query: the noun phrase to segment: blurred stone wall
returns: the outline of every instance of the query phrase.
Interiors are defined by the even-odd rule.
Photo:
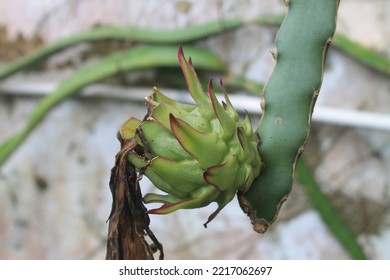
[[[116,139],[116,132],[120,124],[132,115],[142,117],[146,112],[143,104],[115,99],[89,97],[68,99],[50,113],[23,144],[0,169],[0,259],[104,259],[108,216],[112,201],[108,186],[109,175],[119,144]],[[200,210],[182,210],[166,216],[151,216],[151,228],[164,246],[167,259],[350,259],[349,255],[326,228],[318,214],[311,206],[300,186],[297,183],[277,222],[263,235],[256,234],[235,201],[229,204],[205,230],[202,225],[215,205]],[[157,28],[172,28],[202,23],[223,18],[239,17],[248,18],[261,14],[278,14],[286,12],[282,1],[229,0],[221,1],[156,1],[51,0],[39,1],[16,0],[0,2],[0,25],[3,29],[0,49],[8,44],[14,58],[33,48],[88,29],[99,24]],[[315,169],[317,177],[323,189],[351,227],[371,259],[389,259],[390,233],[389,199],[390,132],[314,123],[305,157]],[[326,73],[318,104],[341,108],[352,108],[373,112],[390,113],[390,78],[364,66],[332,47],[329,53]],[[270,54],[277,29],[269,27],[249,26],[235,31],[215,36],[200,43],[217,53],[228,62],[232,70],[256,81],[265,81],[270,74],[274,65]],[[337,31],[390,57],[390,34],[390,0],[342,0],[340,6]],[[81,45],[51,58],[43,69],[20,73],[0,83],[19,84],[50,82],[60,80],[85,63],[77,54],[79,50],[90,46]],[[11,95],[0,92],[0,141],[20,129],[39,100],[37,96]],[[154,188],[146,181],[142,183],[145,191]],[[23,42],[31,48],[17,49]],[[10,57],[4,56],[0,65],[4,65]]]

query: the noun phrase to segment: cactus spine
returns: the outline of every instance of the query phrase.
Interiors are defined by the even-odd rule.
[[[291,190],[296,164],[304,148],[309,132],[312,111],[321,86],[327,49],[335,32],[338,0],[290,0],[285,2],[288,7],[288,13],[278,33],[275,44],[276,49],[273,55],[277,63],[263,92],[262,103],[263,114],[257,130],[261,137],[260,152],[264,166],[262,174],[254,180],[253,184],[246,194],[239,193],[238,197],[242,209],[250,218],[255,231],[263,233],[276,218],[283,203],[287,198]]]

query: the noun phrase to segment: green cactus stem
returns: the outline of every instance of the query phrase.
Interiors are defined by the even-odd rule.
[[[302,157],[296,167],[296,175],[298,180],[306,191],[313,207],[318,210],[318,212],[322,219],[329,229],[354,259],[368,259],[362,247],[357,241],[355,236],[351,230],[337,211],[328,197],[322,193],[321,189],[309,165]]]
[[[154,214],[167,214],[180,209],[190,209],[204,207],[215,201],[219,206],[209,217],[205,226],[232,200],[238,191],[245,193],[250,187],[254,179],[260,174],[261,162],[258,150],[259,138],[253,130],[248,116],[241,120],[232,106],[221,82],[221,88],[224,93],[225,101],[221,104],[216,97],[210,80],[208,87],[208,92],[204,92],[190,59],[186,60],[180,46],[178,57],[189,91],[196,105],[191,105],[179,103],[167,97],[155,87],[151,96],[145,98],[149,113],[142,122],[132,117],[120,128],[119,133],[122,139],[129,140],[136,139],[138,144],[129,155],[128,159],[137,169],[140,173],[144,173],[153,183],[156,187],[167,194],[145,194],[144,199],[145,203],[163,203],[160,208],[148,210]]]
[[[279,30],[276,41],[276,49],[273,54],[276,61],[276,65],[271,76],[264,89],[262,97],[262,104],[263,114],[257,130],[261,137],[260,153],[264,164],[262,174],[256,178],[248,192],[238,194],[239,201],[243,210],[250,218],[255,231],[263,233],[275,220],[282,205],[290,193],[294,176],[296,164],[304,148],[309,133],[312,111],[321,86],[327,50],[335,31],[337,10],[339,1],[335,0],[291,0],[285,2],[288,7],[288,13]]]
[[[48,57],[66,48],[82,43],[108,40],[127,41],[131,41],[136,43],[163,44],[170,44],[174,45],[187,43],[206,38],[224,31],[238,28],[248,23],[245,19],[233,18],[209,22],[203,24],[166,30],[167,29],[158,29],[104,26],[94,28],[88,31],[60,39],[50,44],[48,44],[20,58],[15,60],[0,68],[0,80],[4,79],[13,74],[26,68],[30,67]],[[280,16],[263,15],[249,21],[249,23],[264,24],[272,25],[277,24],[282,20]]]
[[[198,25],[168,30],[163,29],[159,30],[144,28],[98,27],[83,33],[73,35],[44,46],[0,68],[0,80],[4,79],[14,73],[29,67],[43,60],[53,54],[71,46],[85,42],[91,42],[107,40],[130,41],[154,44],[179,44],[190,43],[199,40],[224,32],[236,29],[251,24],[276,26],[280,25],[284,17],[279,15],[261,15],[251,19],[240,19],[236,18],[226,19],[222,19]],[[389,76],[390,74],[390,60],[384,55],[363,46],[357,42],[352,41],[346,37],[340,34],[336,34],[333,39],[332,45],[349,55],[358,61]],[[225,84],[227,83],[225,78]]]

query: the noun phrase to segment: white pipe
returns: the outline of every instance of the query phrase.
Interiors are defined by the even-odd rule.
[[[390,131],[390,115],[388,114],[370,112],[352,109],[347,109],[327,107],[316,105],[312,118],[312,121],[330,124],[362,128]],[[151,94],[151,88],[140,88],[117,86],[101,84],[96,84],[87,87],[81,91],[81,96],[90,97],[90,96],[108,98],[118,98],[125,99],[137,102],[143,102],[145,96]],[[32,96],[40,96],[50,94],[56,87],[58,83],[52,82],[27,82],[19,83],[6,81],[0,84],[0,94],[6,94]],[[246,111],[251,114],[260,115],[260,98],[246,95],[230,95],[229,97],[233,105],[237,111],[242,112]],[[172,98],[181,102],[193,103],[192,99],[184,91],[164,89],[163,92]],[[220,94],[217,98],[223,98]]]

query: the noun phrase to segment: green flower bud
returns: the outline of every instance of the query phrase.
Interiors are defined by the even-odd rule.
[[[241,120],[230,102],[221,81],[221,85],[225,101],[220,104],[213,91],[212,83],[210,79],[207,93],[203,90],[190,59],[186,61],[181,46],[178,52],[179,62],[187,83],[189,91],[196,105],[183,104],[169,98],[155,88],[150,96],[145,99],[148,109],[148,113],[143,122],[132,117],[119,129],[120,136],[124,139],[135,139],[138,145],[128,156],[129,161],[152,181],[155,186],[167,194],[145,194],[144,203],[163,203],[160,208],[148,210],[154,214],[166,214],[181,209],[188,209],[204,207],[213,202],[218,204],[217,210],[211,214],[205,225],[213,219],[225,205],[230,202],[238,191],[245,193],[250,187],[254,179],[260,174],[261,166],[261,161],[258,149],[259,141],[258,135],[254,133],[248,116]]]

